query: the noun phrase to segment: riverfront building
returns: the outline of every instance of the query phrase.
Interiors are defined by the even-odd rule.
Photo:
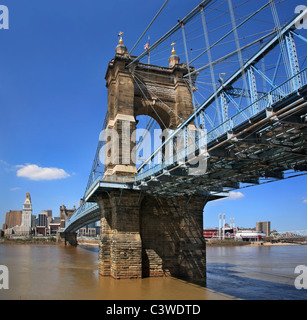
[[[25,201],[23,205],[22,216],[22,222],[20,232],[24,234],[24,235],[28,235],[31,233],[32,219],[32,205],[30,193],[26,193],[26,197]]]
[[[14,234],[15,235],[28,236],[31,234],[32,230],[32,208],[31,197],[29,193],[26,193],[26,197],[25,201],[23,205],[23,210],[21,211],[15,211],[9,210],[11,211],[6,214],[6,222],[4,226],[5,235],[9,236]]]
[[[4,230],[10,228],[17,226],[20,226],[22,221],[22,211],[20,210],[10,210],[10,211],[6,213],[5,222],[5,224],[3,224],[3,228]]]
[[[60,228],[61,222],[61,218],[59,217],[52,218],[52,210],[44,210],[38,215],[37,220],[35,215],[32,215],[32,205],[30,193],[26,193],[26,198],[24,202],[22,210],[11,210],[6,213],[5,223],[3,225],[3,233],[6,237],[19,236],[42,235],[44,236],[56,234]],[[75,206],[73,209],[68,209],[63,205],[61,208],[64,214],[63,216],[64,220],[70,217],[75,210]]]
[[[257,232],[261,232],[266,234],[266,236],[270,236],[271,231],[270,228],[270,221],[265,221],[263,222],[261,221],[256,223],[256,230]]]

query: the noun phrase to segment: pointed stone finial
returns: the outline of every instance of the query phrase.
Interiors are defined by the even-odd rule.
[[[172,52],[171,50],[172,55],[170,57],[168,61],[169,63],[169,67],[172,68],[176,65],[178,65],[180,60],[179,58],[180,57],[176,55],[176,52],[174,46],[175,46],[175,42],[172,42],[171,44],[172,48]]]
[[[115,52],[120,55],[123,55],[127,53],[127,49],[124,44],[124,42],[122,38],[123,33],[121,30],[118,35],[120,38],[119,37],[119,42],[116,48]]]
[[[172,42],[171,44],[172,48],[172,52],[171,50],[172,55],[175,55],[176,54],[175,47],[174,49],[175,42]]]
[[[124,34],[121,30],[118,35],[120,37],[119,42],[120,45],[123,45],[124,43],[122,37],[123,33]]]

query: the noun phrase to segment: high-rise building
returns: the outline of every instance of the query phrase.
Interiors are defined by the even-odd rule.
[[[265,233],[267,235],[265,236],[270,236],[270,221],[260,221],[256,223],[256,231]]]
[[[47,213],[47,227],[49,227],[49,225],[52,220],[52,210],[42,210]]]
[[[32,215],[31,220],[32,220],[31,223],[31,227],[34,228],[36,227],[36,216],[34,215]]]
[[[20,226],[22,222],[22,211],[18,210],[10,210],[10,211],[6,213],[5,224],[3,225],[3,229],[6,229],[11,228],[16,226]]]
[[[9,235],[15,234],[16,235],[28,236],[31,234],[32,230],[32,208],[31,197],[29,193],[26,193],[26,197],[25,201],[23,205],[23,209],[21,215],[21,223],[20,225],[16,225],[6,229],[6,234]]]
[[[48,212],[46,211],[42,211],[38,216],[36,228],[36,233],[37,235],[40,234],[44,236],[48,235],[47,234],[48,226],[49,226],[48,219]]]
[[[31,228],[31,223],[32,217],[31,219],[32,213],[32,208],[31,197],[29,193],[26,193],[26,199],[23,205],[22,216],[22,222],[21,226],[25,228],[26,231],[26,228],[29,228],[29,232]]]
[[[37,226],[41,226],[48,227],[48,213],[46,211],[42,211],[39,215],[38,213],[38,219]]]

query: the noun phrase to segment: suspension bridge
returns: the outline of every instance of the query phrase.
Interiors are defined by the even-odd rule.
[[[151,45],[147,43],[143,52],[137,56],[132,53],[162,11],[167,8],[167,0],[130,51],[125,47],[123,35],[121,31],[115,55],[108,65],[105,77],[108,91],[108,106],[89,178],[81,204],[67,223],[61,235],[72,242],[78,228],[100,219],[102,232],[99,254],[100,275],[118,278],[133,278],[170,275],[187,278],[197,281],[205,279],[205,245],[202,237],[203,209],[207,202],[227,196],[229,191],[307,174],[307,107],[306,96],[307,88],[306,43],[304,24],[307,13],[306,7],[302,6],[298,12],[289,14],[289,1],[213,1],[205,0],[193,9]]]

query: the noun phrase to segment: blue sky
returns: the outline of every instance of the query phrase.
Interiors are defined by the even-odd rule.
[[[0,103],[0,227],[4,223],[5,213],[10,210],[21,210],[27,191],[31,194],[35,215],[46,209],[52,209],[54,217],[59,215],[59,207],[64,203],[68,208],[77,205],[84,192],[95,153],[99,135],[105,115],[107,102],[107,92],[104,78],[108,62],[113,58],[118,39],[117,35],[120,30],[124,31],[125,44],[128,49],[132,47],[164,1],[110,1],[92,0],[87,2],[76,0],[54,1],[46,0],[20,0],[10,1],[2,0],[1,4],[9,7],[9,30],[0,30],[0,58],[1,64]],[[205,207],[205,227],[214,227],[218,225],[218,213],[225,213],[227,221],[234,217],[237,226],[253,227],[260,220],[270,220],[272,227],[281,230],[307,230],[307,177],[301,177],[236,191],[229,199],[210,203]],[[193,0],[170,0],[165,9],[151,30],[151,39],[156,39],[163,34],[188,12],[200,2]],[[288,2],[289,13],[294,12],[294,8],[300,1]],[[141,54],[145,39],[136,49],[134,54]]]

